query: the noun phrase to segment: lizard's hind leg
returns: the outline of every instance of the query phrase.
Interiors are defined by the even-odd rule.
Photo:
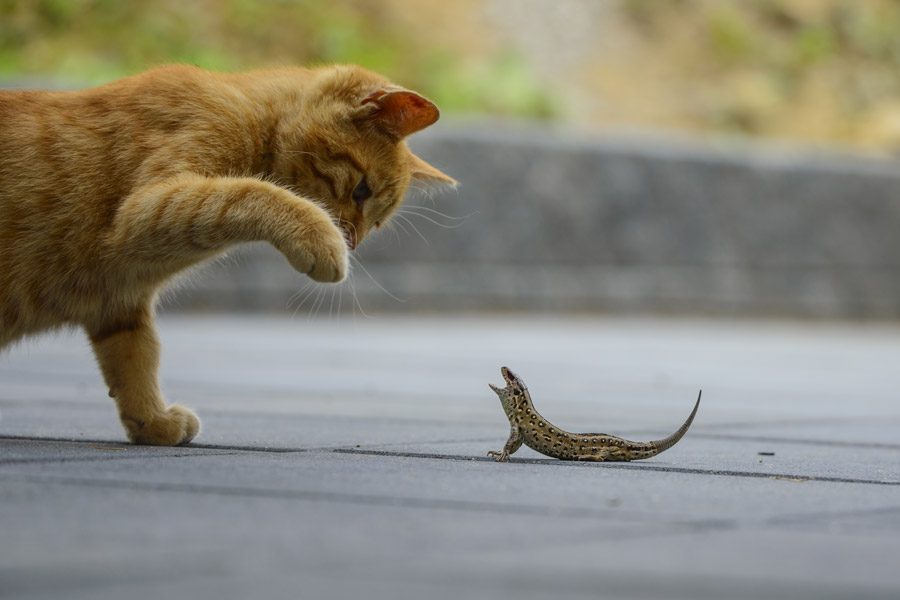
[[[580,454],[575,456],[575,460],[580,461],[605,462],[609,457],[609,449],[604,447],[605,448],[598,448],[598,450],[589,454]]]

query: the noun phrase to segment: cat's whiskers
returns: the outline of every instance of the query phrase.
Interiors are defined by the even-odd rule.
[[[436,206],[435,200],[434,198],[439,191],[446,190],[447,187],[450,187],[459,194],[458,186],[456,184],[450,185],[418,180],[413,180],[408,185],[408,190],[412,190],[417,194],[424,196],[431,204],[432,206]]]
[[[308,320],[318,317],[319,312],[324,302],[325,298],[327,294],[327,288],[324,286],[317,286],[316,300],[310,313],[307,317]]]
[[[383,223],[383,227],[392,234],[396,237],[398,244],[401,240],[400,235],[398,231],[399,227],[399,223],[391,219]]]
[[[420,238],[424,241],[426,245],[431,245],[425,237],[412,221],[406,216],[398,211],[395,215],[396,219],[401,219],[409,225]]]
[[[426,215],[411,212],[407,212],[402,214],[397,214],[398,218],[402,218],[408,223],[412,224],[410,217],[417,217],[444,229],[455,229],[464,225],[464,223],[444,224]]]
[[[314,295],[318,288],[312,280],[308,280],[306,284],[299,290],[293,294],[287,303],[287,308],[290,310],[292,302],[298,302],[292,313],[292,319],[296,318],[297,314],[300,310]]]
[[[356,308],[358,307],[362,315],[366,318],[372,318],[365,311],[362,306],[355,289],[355,281],[352,272],[348,276],[348,280],[352,296],[352,301],[351,305],[353,317],[355,322],[356,316]]]
[[[462,217],[453,217],[425,207],[417,206],[411,206],[397,211],[397,216],[405,218],[409,221],[408,217],[413,216],[421,218],[442,228],[447,229],[454,229],[463,225],[467,219],[479,212],[475,211]],[[428,215],[417,212],[412,209],[420,209],[432,212],[444,218],[450,219],[458,222],[450,224],[442,223]]]
[[[335,313],[335,298],[339,293],[342,294],[343,284],[327,286],[318,284],[311,280],[305,285],[292,295],[287,304],[288,310],[296,302],[295,306],[292,313],[292,319],[296,318],[298,312],[309,302],[309,311],[307,314],[307,320],[311,320],[317,317],[327,301],[329,304],[329,320]],[[341,308],[341,300],[339,296],[338,301],[337,314],[339,315]]]
[[[420,186],[410,183],[408,186],[408,190],[412,190],[416,193],[421,195],[433,202],[434,196],[436,192],[434,188],[426,186]]]
[[[286,302],[286,308],[290,309],[293,303],[294,302],[300,299],[303,294],[309,289],[312,284],[312,280],[307,279],[305,284],[290,296]]]
[[[339,320],[342,313],[342,299],[344,286],[343,283],[338,286],[338,303],[337,316],[337,320]]]
[[[354,271],[350,270],[345,281],[335,285],[329,285],[319,284],[310,280],[299,290],[292,295],[286,304],[288,309],[293,308],[292,319],[296,318],[297,314],[304,306],[309,305],[307,320],[312,320],[318,317],[327,300],[329,307],[328,317],[329,321],[333,318],[339,320],[344,313],[343,302],[343,295],[344,289],[349,289],[352,300],[350,305],[354,319],[358,307],[361,314],[367,318],[372,318],[363,308],[355,289]],[[358,263],[358,259],[354,258],[354,262]]]
[[[331,297],[329,303],[329,309],[328,318],[330,322],[334,313],[334,309],[335,297],[340,286],[331,286]]]
[[[351,254],[350,256],[352,261],[362,270],[377,287],[390,297],[395,300],[402,303],[408,302],[408,299],[402,299],[389,291],[380,283],[372,275],[363,265],[361,261]]]
[[[291,310],[292,306],[295,301],[299,300],[303,292],[308,288],[308,284],[292,294],[285,303],[285,307],[289,310]]]
[[[316,312],[317,303],[322,294],[322,290],[321,286],[314,285],[311,291],[310,296],[310,302],[308,310],[306,312],[306,320],[309,321],[313,316]]]

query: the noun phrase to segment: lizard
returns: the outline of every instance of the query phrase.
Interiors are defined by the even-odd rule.
[[[603,433],[570,433],[553,425],[536,411],[529,392],[522,379],[503,366],[500,371],[508,386],[501,388],[488,384],[499,397],[505,413],[510,422],[510,435],[502,451],[490,451],[487,456],[495,456],[498,462],[508,461],[510,455],[516,452],[523,443],[534,450],[550,457],[562,460],[596,461],[628,461],[649,458],[669,449],[683,437],[692,423],[700,403],[701,390],[693,410],[685,422],[675,433],[661,440],[646,442],[635,442]]]

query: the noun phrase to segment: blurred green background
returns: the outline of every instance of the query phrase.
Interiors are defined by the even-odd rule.
[[[433,98],[446,113],[475,113],[555,120],[594,130],[649,129],[701,135],[747,135],[819,144],[839,144],[885,152],[900,150],[900,0],[320,0],[0,0],[0,81],[52,81],[64,86],[91,85],[134,73],[161,63],[182,62],[225,71],[276,65],[351,62],[362,64]]]
[[[514,51],[497,51],[460,61],[451,45],[430,42],[427,21],[411,26],[402,21],[403,3],[344,0],[0,0],[0,76],[49,76],[68,85],[93,84],[128,75],[162,63],[187,63],[218,70],[240,70],[271,66],[347,62],[361,64],[435,97],[449,110],[499,113],[532,117],[549,117],[556,113],[548,95],[541,92],[536,79],[522,59]]]

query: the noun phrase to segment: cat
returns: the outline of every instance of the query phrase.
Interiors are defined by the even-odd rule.
[[[201,425],[192,410],[164,402],[157,380],[160,346],[154,326],[155,303],[161,290],[176,275],[243,242],[268,241],[284,255],[294,269],[319,282],[340,282],[348,271],[348,256],[373,228],[379,228],[402,201],[411,180],[454,186],[456,181],[411,153],[404,139],[438,121],[439,111],[431,101],[359,66],[343,65],[310,69],[288,68],[242,73],[215,73],[188,66],[166,66],[87,90],[70,92],[0,91],[0,350],[28,334],[66,326],[80,326],[86,333],[129,440],[134,444],[177,445],[191,442]]]

